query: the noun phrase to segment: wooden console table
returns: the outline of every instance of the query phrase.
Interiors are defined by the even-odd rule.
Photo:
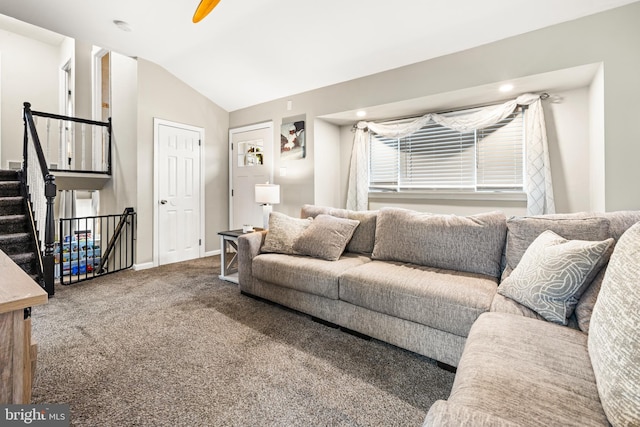
[[[31,343],[31,332],[30,307],[46,303],[48,299],[47,293],[28,275],[4,253],[0,249],[0,376],[3,380],[0,384],[0,404],[27,404],[31,403],[32,378],[35,366],[36,354],[36,345]]]

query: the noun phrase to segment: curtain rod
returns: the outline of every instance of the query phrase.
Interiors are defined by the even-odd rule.
[[[485,107],[502,104],[507,101],[498,102],[489,104],[484,104],[457,109],[440,112],[438,114],[450,113],[451,112],[477,108]],[[424,113],[422,114],[403,117],[398,118],[386,119],[383,121],[396,121],[410,119],[420,117],[424,115],[430,113]],[[540,99],[544,101],[551,96],[546,92],[544,92],[539,95]],[[351,132],[355,132],[357,128],[357,122],[351,127]]]

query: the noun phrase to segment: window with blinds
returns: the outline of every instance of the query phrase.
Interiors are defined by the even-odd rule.
[[[381,138],[372,134],[369,144],[370,167],[369,182],[370,191],[455,190],[472,191],[523,191],[524,116],[520,108],[511,115],[495,125],[481,130],[461,133],[431,122],[409,137],[399,139]],[[451,115],[468,114],[474,110],[466,110],[446,114]],[[410,122],[414,119],[407,119],[396,123]]]

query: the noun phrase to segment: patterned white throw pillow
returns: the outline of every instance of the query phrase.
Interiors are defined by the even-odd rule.
[[[612,238],[600,242],[577,240],[567,240],[551,231],[545,231],[536,238],[528,248],[511,274],[498,288],[498,293],[514,300],[535,311],[547,320],[559,324],[566,325],[581,295],[608,260],[613,248],[614,242]]]
[[[640,426],[640,260],[640,222],[626,231],[619,240],[613,253],[603,281],[601,290],[594,307],[589,331],[588,348],[602,405],[609,422],[614,426]]]

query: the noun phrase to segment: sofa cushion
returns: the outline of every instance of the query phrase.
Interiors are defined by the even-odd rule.
[[[601,404],[587,348],[587,335],[579,331],[548,322],[510,314],[492,312],[481,315],[469,334],[448,402],[506,419],[520,426],[608,426],[607,420]]]
[[[257,255],[253,260],[252,271],[255,278],[281,286],[336,300],[339,296],[339,286],[338,277],[346,270],[371,261],[368,257],[355,254],[346,254],[336,261],[330,261],[307,257],[271,253]]]
[[[607,266],[604,266],[586,289],[580,298],[574,312],[579,329],[585,333],[589,333],[590,321],[593,310],[606,272]]]
[[[603,407],[611,424],[615,426],[632,425],[640,425],[640,309],[640,234],[640,223],[636,223],[624,233],[617,244],[608,266],[599,295],[593,310],[588,341],[588,346]]]
[[[510,217],[506,222],[508,231],[507,236],[505,253],[506,269],[502,279],[505,279],[512,270],[516,268],[525,252],[532,242],[543,232],[549,230],[569,240],[578,240],[601,241],[610,237],[609,226],[609,219],[602,217],[581,217],[582,215],[574,214],[570,215],[541,216],[523,217]]]
[[[304,219],[293,218],[278,212],[272,212],[269,217],[269,231],[265,237],[264,243],[261,248],[261,252],[269,253],[294,254],[298,254],[293,248],[294,242],[311,223],[312,219],[308,218]]]
[[[300,254],[332,261],[338,260],[344,251],[355,230],[360,221],[320,214],[312,222],[298,237],[293,244],[293,250]]]
[[[547,320],[564,325],[566,325],[581,295],[608,259],[615,240],[611,238],[598,242],[578,240],[566,240],[552,231],[545,231],[536,238],[523,255],[518,265],[511,274],[499,287],[498,293],[514,300],[535,311]]]
[[[304,205],[301,210],[301,218],[306,218],[310,217],[314,218],[321,214],[325,214],[341,218],[345,218],[360,221],[351,239],[347,245],[346,250],[350,252],[366,254],[371,254],[373,250],[374,244],[376,225],[376,220],[378,211],[357,211],[312,205]]]
[[[465,337],[473,323],[481,313],[488,311],[497,287],[497,280],[483,275],[445,270],[411,264],[392,262],[373,261],[367,264],[344,271],[340,279],[340,299],[355,305],[388,315],[411,321],[454,334]]]
[[[488,275],[498,278],[501,268],[500,264],[506,231],[506,218],[501,212],[494,212],[465,217],[453,215],[437,215],[396,208],[384,208],[379,211],[377,219],[375,243],[372,259],[406,262],[426,266]]]

